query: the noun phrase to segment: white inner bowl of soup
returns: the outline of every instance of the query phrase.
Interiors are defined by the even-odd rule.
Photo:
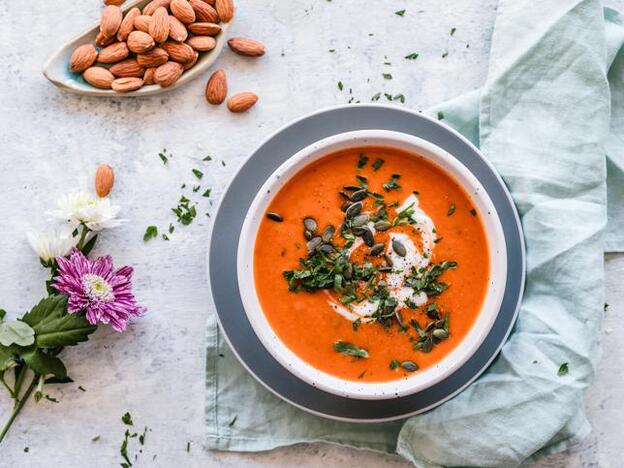
[[[268,352],[293,374],[313,386],[333,394],[358,399],[386,399],[420,392],[457,371],[479,348],[497,317],[506,285],[507,263],[504,233],[491,199],[477,178],[453,156],[432,143],[410,135],[390,131],[366,130],[337,134],[306,147],[284,162],[266,181],[251,204],[243,224],[237,252],[238,284],[245,312],[255,333]]]

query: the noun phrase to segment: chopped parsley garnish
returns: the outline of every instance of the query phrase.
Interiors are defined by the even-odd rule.
[[[344,85],[343,85],[342,81],[338,81],[337,86],[340,91],[342,91],[344,89]]]
[[[456,28],[454,27],[453,26],[450,30],[450,36],[453,36],[456,31]]]
[[[202,195],[204,197],[210,197],[212,188],[209,188],[205,190]]]
[[[197,214],[195,206],[190,206],[190,200],[182,195],[176,208],[172,208],[172,212],[177,216],[177,221],[184,225],[188,225],[192,223]]]
[[[237,420],[238,416],[236,414],[233,419],[229,422],[228,426],[231,427],[233,427]]]
[[[207,162],[212,160],[212,157],[209,155],[205,156],[202,160],[202,161]]]
[[[442,55],[442,56],[440,57],[445,58],[448,56],[448,51],[445,51]]]
[[[379,92],[377,93],[371,97],[371,101],[375,101],[374,102],[379,100],[381,95],[381,93]]]
[[[385,161],[382,159],[377,158],[372,164],[373,169],[374,171],[378,171],[381,168]]]
[[[351,343],[340,341],[338,341],[333,344],[333,349],[337,352],[343,354],[347,356],[351,356],[357,358],[368,358],[369,355],[367,350],[359,347]]]
[[[418,58],[419,54],[417,53],[413,53],[406,55],[404,58],[408,60],[414,60]]]
[[[158,155],[164,164],[167,164],[168,160],[168,157],[170,157],[170,155],[167,155],[167,149],[165,148],[164,147],[162,151],[158,153]]]
[[[437,119],[439,120],[443,120],[444,118],[444,113],[440,111],[437,114]]]
[[[129,412],[127,412],[121,417],[121,421],[126,425],[132,426],[133,424],[132,418]]]
[[[402,94],[395,94],[397,95],[393,96],[393,101],[398,101],[402,103],[405,103],[405,96]]]
[[[388,182],[387,182],[382,185],[383,187],[386,191],[399,190],[401,187],[398,183],[400,176],[399,174],[393,174]]]
[[[559,376],[563,376],[568,374],[569,370],[569,365],[566,361],[565,363],[562,363],[559,368],[557,374]]]
[[[393,78],[392,75],[393,74],[387,73],[382,73],[383,78],[387,80],[391,80]]]
[[[406,10],[404,9],[405,10],[400,10],[395,12],[395,15],[403,17],[405,14]]]
[[[143,237],[143,240],[146,242],[152,239],[153,238],[157,237],[158,233],[158,230],[156,226],[152,225],[151,225],[147,227]]]
[[[196,168],[192,169],[193,174],[194,174],[197,179],[202,179],[203,175],[204,175],[203,172],[198,169],[194,169]]]
[[[400,362],[398,360],[394,359],[390,361],[389,367],[391,370],[395,370],[400,366]]]

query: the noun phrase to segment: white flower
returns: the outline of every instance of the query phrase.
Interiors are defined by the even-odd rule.
[[[48,230],[47,232],[41,233],[27,232],[27,238],[31,246],[38,256],[45,262],[47,262],[56,258],[66,256],[76,244],[77,239],[73,237],[71,228],[64,226]]]
[[[124,220],[117,218],[121,207],[112,204],[108,198],[98,198],[83,192],[66,194],[58,200],[58,210],[47,213],[56,218],[69,222],[74,229],[83,222],[91,231],[98,231],[119,226]]]

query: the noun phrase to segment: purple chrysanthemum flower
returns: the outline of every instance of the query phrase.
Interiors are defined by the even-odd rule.
[[[114,271],[111,257],[107,255],[92,261],[75,248],[69,258],[58,257],[57,262],[59,266],[58,275],[54,279],[53,287],[59,292],[68,296],[68,312],[74,313],[84,310],[88,321],[94,325],[99,322],[111,325],[118,332],[125,330],[128,320],[132,317],[140,316],[145,312],[145,308],[137,304],[132,293],[131,277],[133,269],[127,265]]]

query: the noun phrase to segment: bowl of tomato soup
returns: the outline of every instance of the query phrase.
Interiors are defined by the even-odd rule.
[[[287,160],[266,181],[251,204],[242,226],[237,253],[238,284],[247,317],[260,342],[278,362],[300,379],[331,394],[360,399],[383,399],[412,394],[426,389],[457,371],[477,350],[489,332],[501,306],[507,273],[506,247],[502,227],[491,199],[476,177],[452,155],[424,139],[393,131],[363,130],[334,135],[306,147]]]

